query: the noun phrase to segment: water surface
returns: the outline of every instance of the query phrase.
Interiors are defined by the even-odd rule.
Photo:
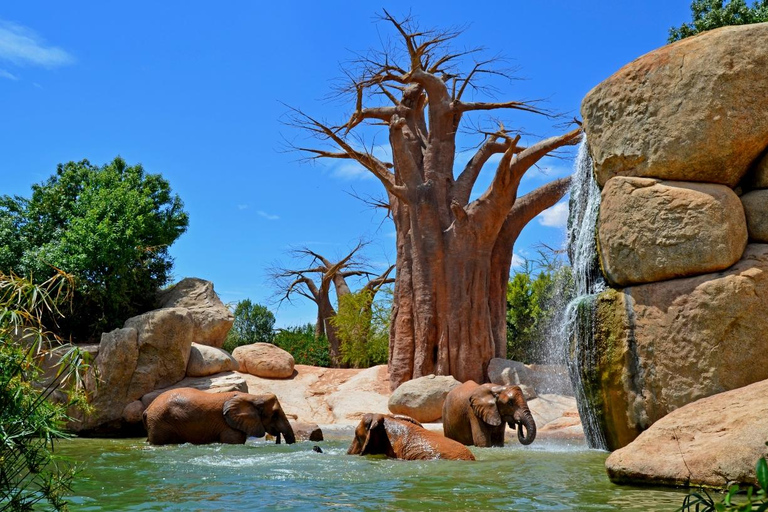
[[[251,438],[245,445],[169,446],[156,447],[147,445],[144,439],[76,439],[60,443],[56,451],[71,458],[81,468],[70,501],[72,511],[113,511],[360,510],[427,510],[670,511],[680,506],[685,493],[674,490],[617,486],[610,483],[604,469],[605,452],[590,450],[581,444],[536,442],[527,448],[516,444],[502,448],[472,448],[478,462],[444,461],[402,461],[346,455],[351,432],[347,435],[336,434],[335,439],[317,443],[304,442],[291,445],[278,445]],[[312,451],[314,444],[322,448],[323,454]]]

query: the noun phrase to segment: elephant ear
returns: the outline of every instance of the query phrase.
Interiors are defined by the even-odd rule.
[[[223,404],[223,413],[226,423],[231,427],[246,433],[249,436],[258,437],[262,437],[266,434],[261,418],[261,411],[259,407],[264,405],[252,400],[247,394],[237,394]]]
[[[471,395],[469,400],[472,409],[475,415],[489,425],[494,426],[498,426],[502,424],[502,420],[496,402],[498,394],[493,392],[497,388],[490,388],[481,386]]]

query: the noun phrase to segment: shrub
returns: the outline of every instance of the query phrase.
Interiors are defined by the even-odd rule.
[[[66,406],[47,400],[53,392],[65,385],[70,392],[71,404],[82,398],[78,385],[80,372],[85,368],[78,352],[74,349],[63,359],[57,376],[44,389],[38,384],[41,373],[34,361],[43,357],[55,341],[49,338],[41,322],[44,311],[57,312],[57,304],[67,283],[66,275],[60,273],[38,286],[28,280],[0,273],[0,511],[32,510],[36,503],[46,502],[55,510],[66,510],[64,495],[70,490],[75,470],[53,454],[54,439],[66,437],[61,428]]]
[[[231,353],[236,347],[259,342],[266,343],[272,343],[274,338],[274,333],[273,328],[275,321],[274,314],[262,305],[252,303],[249,299],[245,299],[237,304],[234,311],[234,322],[222,347]]]
[[[43,282],[61,269],[75,277],[75,289],[70,312],[59,322],[58,333],[81,340],[97,338],[101,332],[120,326],[126,319],[155,307],[157,289],[167,282],[173,264],[167,248],[187,229],[188,217],[178,196],[172,194],[168,182],[156,174],[146,174],[140,165],[129,166],[119,157],[101,167],[94,166],[86,160],[59,165],[55,174],[44,183],[33,185],[31,198],[2,196],[0,203],[0,271],[29,276],[37,283]]]
[[[516,272],[508,282],[507,293],[507,358],[527,363],[548,363],[551,355],[545,352],[546,340],[557,335],[558,321],[557,315],[572,294],[571,268],[565,265],[556,257],[544,257],[539,261],[526,260],[520,271]]]
[[[340,348],[342,362],[356,368],[365,368],[380,364],[384,364],[388,362],[389,333],[392,293],[387,289],[383,290],[384,300],[374,300],[375,291],[365,288],[357,292],[344,295],[339,300],[339,305],[337,315],[331,319],[341,343]]]
[[[294,358],[296,364],[308,365],[326,367],[330,367],[330,357],[328,339],[324,336],[315,338],[315,326],[312,324],[307,324],[303,326],[296,326],[283,329],[278,329],[273,341],[274,344],[290,353]]]

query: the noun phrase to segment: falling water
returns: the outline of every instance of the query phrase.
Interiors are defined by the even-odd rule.
[[[567,362],[570,375],[576,395],[578,407],[587,441],[591,448],[607,449],[606,441],[595,412],[588,400],[583,375],[593,375],[597,364],[597,354],[594,345],[594,325],[597,295],[606,288],[599,266],[595,231],[600,202],[600,191],[595,181],[586,139],[580,145],[574,167],[574,173],[570,194],[570,213],[568,231],[568,253],[571,261],[575,292],[575,297],[565,308],[561,341],[568,355]]]

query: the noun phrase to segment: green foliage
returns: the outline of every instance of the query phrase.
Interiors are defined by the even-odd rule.
[[[340,350],[342,362],[356,368],[364,368],[387,363],[389,343],[389,327],[391,311],[392,292],[387,289],[383,290],[384,300],[375,300],[375,291],[365,288],[359,291],[342,296],[339,301],[337,315],[331,319],[331,323],[336,329],[337,335],[341,343]]]
[[[752,486],[743,491],[736,485],[731,486],[727,493],[721,501],[715,502],[709,494],[704,490],[690,494],[684,499],[682,507],[677,511],[686,512],[747,512],[754,511],[763,512],[768,511],[768,464],[764,457],[758,460],[756,466],[756,475],[758,484],[757,493]]]
[[[670,27],[668,42],[672,42],[723,26],[748,24],[764,22],[768,21],[768,0],[761,0],[755,1],[752,7],[748,6],[745,0],[694,0],[691,5],[692,20],[690,24],[683,23],[680,27]]]
[[[146,174],[141,165],[129,166],[120,157],[101,167],[94,166],[86,160],[59,165],[55,174],[44,183],[33,185],[31,198],[4,196],[0,198],[0,271],[33,277],[34,282],[44,282],[59,268],[74,276],[76,285],[71,310],[59,324],[60,333],[82,340],[95,338],[101,332],[121,325],[126,318],[154,308],[157,289],[167,282],[173,264],[167,248],[187,229],[188,217],[178,196],[172,194],[168,182],[156,174]]]
[[[45,311],[56,312],[58,302],[66,296],[67,276],[61,272],[38,286],[27,280],[0,273],[0,511],[32,510],[36,504],[46,502],[55,510],[67,510],[63,496],[70,491],[75,470],[53,454],[54,440],[66,437],[60,427],[65,415],[66,405],[47,400],[58,389],[66,386],[74,399],[79,398],[80,373],[85,367],[78,351],[73,349],[62,359],[57,373],[45,382],[36,363],[44,357],[56,341],[49,338],[41,322]],[[45,387],[38,385],[43,380]]]
[[[542,353],[543,341],[554,334],[553,330],[559,306],[563,299],[570,296],[572,285],[571,268],[566,266],[556,257],[550,257],[542,253],[541,261],[525,261],[521,270],[515,273],[508,283],[507,292],[507,358],[527,363],[547,363],[547,354]]]
[[[252,303],[249,299],[245,299],[236,305],[234,313],[234,323],[223,345],[224,349],[230,352],[239,346],[260,342],[265,343],[272,343],[274,338],[273,328],[275,321],[274,314],[262,305]]]
[[[284,329],[279,329],[275,335],[273,342],[274,344],[290,353],[294,358],[296,364],[310,365],[314,366],[329,367],[330,363],[329,343],[325,336],[315,338],[315,327],[312,323],[307,325],[291,327]]]

